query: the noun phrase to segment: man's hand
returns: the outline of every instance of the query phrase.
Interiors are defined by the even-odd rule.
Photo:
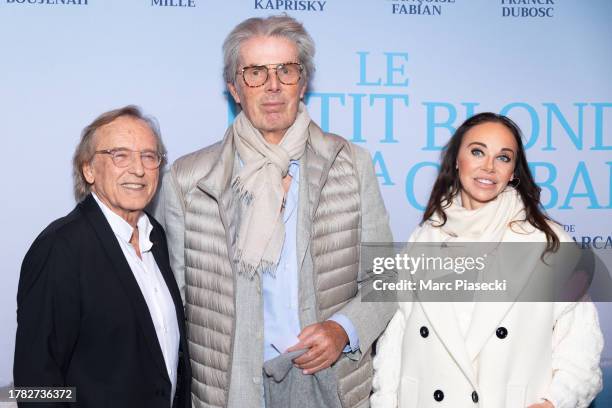
[[[541,403],[535,404],[530,405],[528,408],[554,408],[554,405],[549,401],[547,400]]]
[[[312,374],[329,367],[337,361],[348,342],[348,336],[341,325],[333,321],[326,321],[310,325],[304,328],[298,336],[299,342],[286,351],[290,352],[303,349],[309,350],[293,361],[298,368],[302,369],[304,374]]]

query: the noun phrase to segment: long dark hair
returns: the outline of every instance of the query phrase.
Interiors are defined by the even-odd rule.
[[[442,151],[440,171],[435,182],[426,208],[422,219],[422,223],[428,220],[435,214],[439,216],[441,220],[436,226],[442,227],[448,220],[444,210],[449,207],[461,188],[459,177],[456,165],[460,147],[465,134],[474,127],[481,124],[490,122],[502,124],[510,131],[516,140],[517,150],[514,173],[514,177],[519,183],[513,186],[519,194],[525,207],[525,221],[545,233],[547,241],[546,252],[556,252],[560,245],[559,239],[548,223],[551,219],[541,207],[540,200],[541,188],[537,186],[529,169],[522,140],[522,135],[518,126],[508,117],[489,112],[484,112],[471,117],[464,122],[456,131]]]

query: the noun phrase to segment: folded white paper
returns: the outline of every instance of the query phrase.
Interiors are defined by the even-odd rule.
[[[299,341],[298,337],[293,335],[282,337],[277,338],[272,341],[272,346],[281,354],[285,353],[287,349],[297,344]]]

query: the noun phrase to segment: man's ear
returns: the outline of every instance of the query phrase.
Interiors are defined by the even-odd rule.
[[[228,89],[234,100],[237,104],[240,104],[240,98],[237,90],[235,85],[231,83],[227,83],[227,85]]]
[[[88,163],[83,164],[82,169],[81,169],[87,183],[92,184],[94,183],[95,179],[94,173],[90,162],[86,162]]]

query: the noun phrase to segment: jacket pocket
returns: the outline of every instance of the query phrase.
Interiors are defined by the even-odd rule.
[[[402,377],[400,383],[399,395],[398,400],[398,408],[417,408],[418,400],[418,381],[415,379],[407,377]]]
[[[525,401],[526,386],[522,385],[511,384],[507,386],[506,395],[506,401],[505,408],[526,408]]]

